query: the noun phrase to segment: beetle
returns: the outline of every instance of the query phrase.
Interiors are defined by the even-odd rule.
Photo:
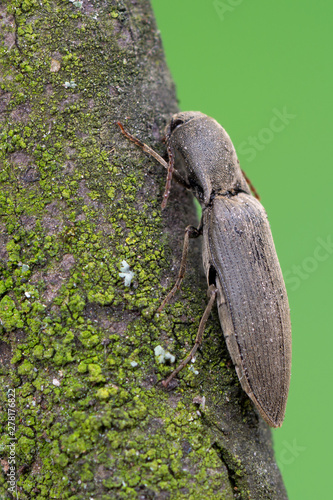
[[[188,226],[185,231],[182,260],[176,284],[160,306],[159,312],[180,287],[184,275],[190,238],[203,236],[202,256],[204,269],[207,280],[209,301],[201,320],[194,345],[190,353],[164,383],[165,387],[193,357],[201,343],[206,322],[216,299],[220,322],[227,346],[242,388],[253,402],[263,419],[272,427],[280,427],[283,422],[290,382],[291,364],[291,329],[290,314],[286,289],[265,210],[257,198],[251,194],[250,183],[241,169],[234,147],[228,134],[217,121],[202,113],[193,111],[174,114],[166,128],[166,141],[169,161],[167,162],[148,146],[129,134],[118,121],[124,135],[158,160],[168,171],[166,186],[162,205],[164,209],[169,195],[172,177],[192,191],[202,206],[202,218],[198,227]]]

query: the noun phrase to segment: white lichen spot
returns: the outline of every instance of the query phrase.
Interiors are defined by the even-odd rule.
[[[74,88],[78,85],[74,82],[76,81],[70,80],[72,81],[67,81],[62,85],[66,88]]]
[[[130,270],[130,267],[128,263],[124,260],[123,260],[121,264],[122,264],[119,275],[122,278],[124,278],[124,285],[126,286],[130,286],[133,278],[134,278],[135,274]]]
[[[135,361],[131,361],[130,363],[132,367],[135,367],[139,364]]]
[[[58,387],[60,386],[60,381],[58,379],[54,378],[52,382],[53,384],[54,385]]]
[[[165,360],[169,360],[172,365],[175,361],[175,356],[170,353],[166,351],[165,354]]]
[[[158,357],[165,352],[162,346],[159,345],[154,348],[154,350],[155,356]]]
[[[84,1],[76,0],[69,0],[70,3],[73,3],[73,5],[79,8],[82,8],[83,2]]]
[[[30,293],[26,291],[25,294],[26,297],[29,298],[31,297],[31,294]]]
[[[159,345],[154,348],[155,357],[156,356],[158,361],[160,364],[164,364],[167,361],[169,361],[172,365],[175,361],[175,356],[173,355],[169,352],[165,350],[162,346]]]
[[[195,369],[194,366],[190,366],[189,369],[190,370],[196,375],[200,374],[199,373],[198,370]]]

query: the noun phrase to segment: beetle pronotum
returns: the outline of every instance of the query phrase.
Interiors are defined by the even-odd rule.
[[[265,210],[258,200],[252,195],[246,178],[240,168],[236,153],[228,134],[215,120],[199,112],[184,112],[173,115],[166,129],[166,140],[169,159],[168,163],[149,147],[125,131],[122,125],[118,122],[123,134],[160,162],[168,170],[167,181],[162,205],[164,209],[169,194],[172,177],[192,191],[202,206],[202,218],[198,228],[190,226],[186,227],[182,259],[176,284],[160,306],[160,311],[179,288],[185,272],[186,260],[190,238],[203,235],[203,263],[208,285],[209,302],[201,320],[194,346],[187,357],[163,384],[167,386],[170,381],[193,357],[201,342],[206,321],[216,298],[220,321],[228,349],[242,387],[254,403],[264,420],[272,427],[279,427],[283,422],[290,380],[291,360],[291,327],[287,294]]]

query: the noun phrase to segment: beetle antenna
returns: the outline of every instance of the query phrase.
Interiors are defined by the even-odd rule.
[[[244,175],[245,179],[248,184],[250,188],[250,189],[257,200],[260,200],[260,197],[254,186],[248,177],[245,173],[243,169],[242,171],[243,175]]]
[[[174,166],[174,156],[170,147],[168,145],[167,150],[169,159],[167,177],[165,187],[162,204],[161,207],[163,210],[166,206],[167,202],[170,192],[171,188],[171,183],[174,171],[175,171]]]
[[[147,145],[126,131],[124,127],[121,122],[117,121],[117,125],[120,127],[121,131],[129,140],[133,142],[138,146],[145,152],[149,154],[155,158],[163,167],[167,169],[167,178],[161,207],[163,210],[166,206],[170,191],[171,187],[171,183],[172,177],[180,184],[189,189],[190,187],[189,185],[183,178],[174,168],[174,157],[172,153],[170,148],[167,149],[169,157],[169,162],[167,162],[157,153],[151,148]]]

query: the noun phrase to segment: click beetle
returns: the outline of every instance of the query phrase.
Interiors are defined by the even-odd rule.
[[[256,196],[251,195],[252,186],[242,171],[233,145],[227,133],[217,121],[199,112],[183,112],[173,115],[166,129],[166,141],[169,161],[167,162],[148,146],[129,134],[118,121],[123,134],[160,162],[168,171],[162,206],[164,209],[169,195],[172,177],[192,191],[202,206],[202,217],[198,228],[191,226],[186,227],[182,259],[176,284],[160,306],[160,311],[179,288],[184,275],[190,238],[203,236],[202,256],[204,269],[207,280],[209,301],[201,320],[194,346],[190,353],[164,383],[165,387],[194,356],[202,340],[205,324],[216,299],[220,322],[229,352],[242,388],[253,402],[264,420],[272,427],[281,427],[284,417],[290,381],[291,363],[291,324],[287,294],[266,213]]]

